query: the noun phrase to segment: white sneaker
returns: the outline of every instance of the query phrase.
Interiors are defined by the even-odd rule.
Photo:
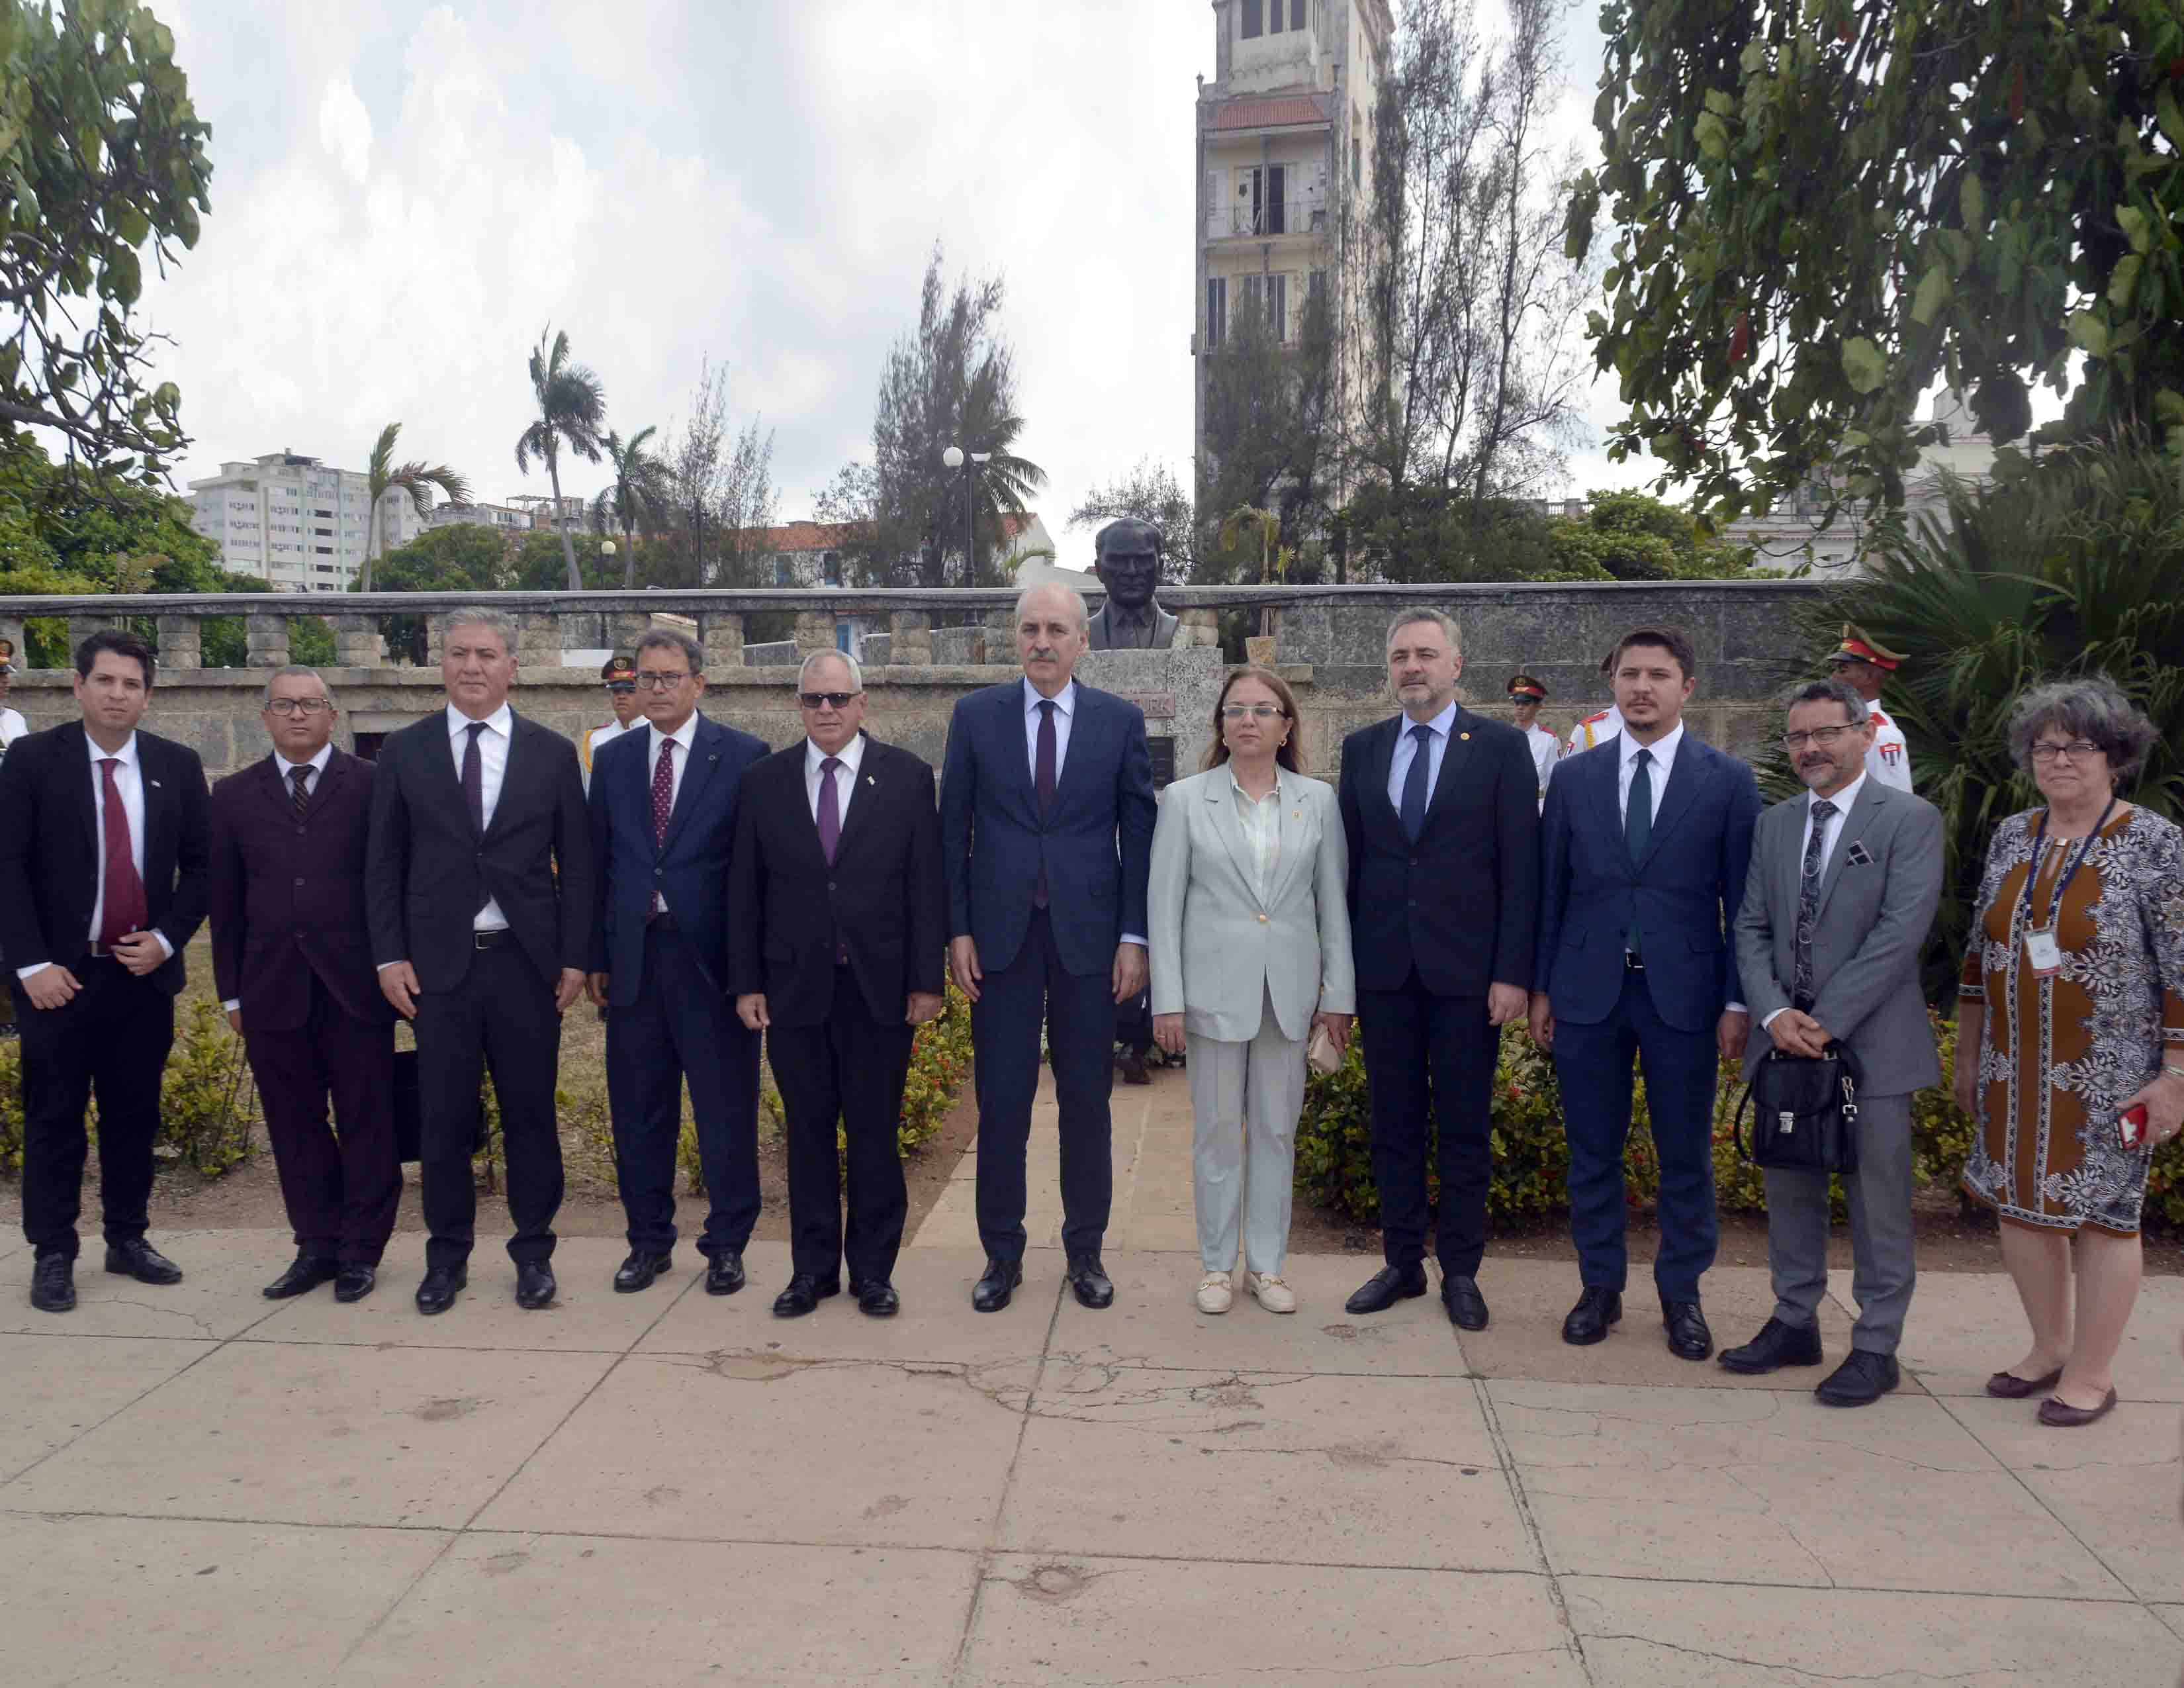
[[[1298,1304],[1295,1294],[1280,1276],[1246,1273],[1247,1286],[1264,1309],[1271,1312],[1284,1314],[1295,1312]]]
[[[1208,1272],[1204,1276],[1195,1295],[1196,1305],[1201,1312],[1209,1314],[1220,1314],[1228,1311],[1233,1302],[1230,1273],[1226,1272]]]

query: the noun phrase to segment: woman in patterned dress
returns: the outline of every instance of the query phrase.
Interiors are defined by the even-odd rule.
[[[2029,1352],[1987,1381],[1988,1393],[2011,1399],[2046,1393],[2039,1418],[2057,1427],[2091,1423],[2116,1404],[2112,1368],[2141,1279],[2140,1217],[2151,1153],[2184,1126],[2184,832],[2116,795],[2139,772],[2156,731],[2112,682],[2099,677],[2042,685],[2018,700],[2008,726],[2014,753],[2036,781],[2047,805],[2002,822],[1991,845],[1960,988],[1955,1100],[1983,1128],[1962,1176],[1964,1189],[1999,1213],[2003,1254],[2032,1329]],[[2149,1115],[2140,1147],[2125,1147],[2118,1118],[2139,1104]]]

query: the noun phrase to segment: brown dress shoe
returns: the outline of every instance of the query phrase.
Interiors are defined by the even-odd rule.
[[[2089,1425],[2107,1415],[2118,1403],[2117,1391],[2111,1387],[2100,1404],[2092,1408],[2074,1407],[2052,1396],[2041,1404],[2037,1416],[2042,1424],[2059,1428],[2072,1428]]]

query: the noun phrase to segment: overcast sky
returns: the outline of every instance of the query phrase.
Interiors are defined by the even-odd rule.
[[[175,337],[160,371],[180,382],[192,447],[177,486],[230,460],[287,448],[360,470],[383,422],[403,421],[402,453],[454,463],[483,499],[547,491],[543,473],[516,474],[512,445],[529,416],[525,358],[549,320],[604,380],[610,423],[623,432],[679,421],[703,356],[728,363],[733,416],[760,413],[774,432],[783,520],[800,517],[842,463],[867,457],[874,394],[886,348],[914,321],[922,270],[937,239],[952,270],[1004,273],[1026,426],[1021,449],[1052,476],[1037,503],[1068,565],[1088,565],[1091,535],[1061,521],[1084,491],[1150,454],[1190,482],[1194,78],[1212,73],[1212,13],[1205,0],[155,0],[212,136],[212,214],[176,276],[147,291],[152,324]],[[1573,130],[1580,129],[1600,58],[1596,23],[1581,7],[1569,13]],[[1591,455],[1573,463],[1574,488],[1641,478]],[[565,471],[564,491],[589,494],[604,477],[584,463]],[[1611,387],[1596,393],[1596,416],[1614,414]]]

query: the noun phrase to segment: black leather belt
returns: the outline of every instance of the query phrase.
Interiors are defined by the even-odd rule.
[[[649,916],[646,922],[646,928],[649,931],[670,933],[679,933],[679,922],[674,912],[667,910],[663,910]]]
[[[475,950],[486,950],[499,947],[511,940],[513,935],[508,928],[493,930],[474,930],[472,936]]]
[[[1645,965],[1641,958],[1626,950],[1624,957],[1626,971],[1641,972],[1645,972]]]

